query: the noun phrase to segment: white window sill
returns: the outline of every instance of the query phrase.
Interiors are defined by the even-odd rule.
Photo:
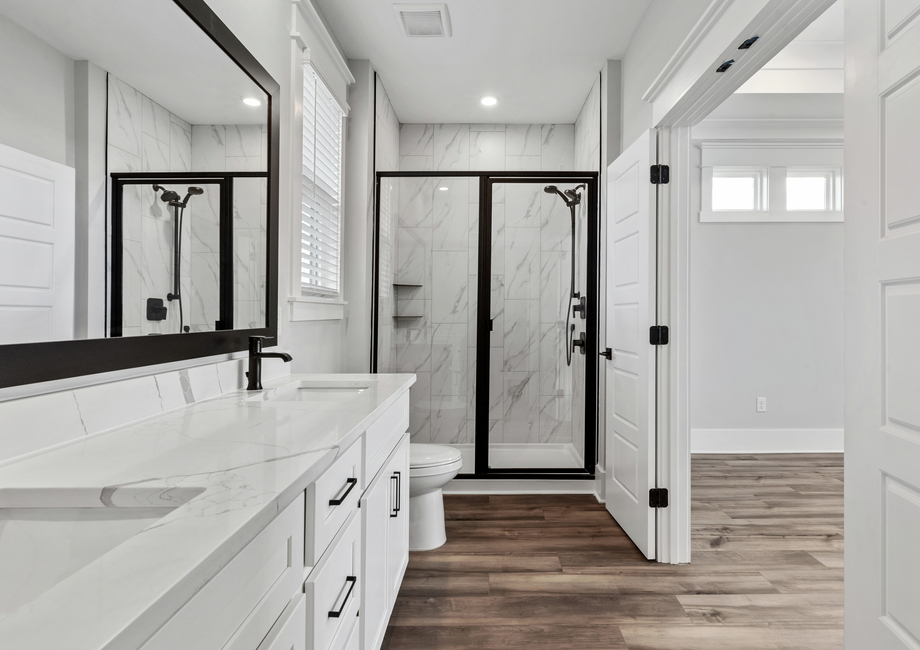
[[[291,322],[310,321],[339,320],[344,319],[344,311],[347,301],[304,296],[302,297],[293,297],[288,299],[290,306],[290,318]]]
[[[844,211],[753,211],[703,211],[699,213],[699,222],[724,223],[817,223],[844,222]]]

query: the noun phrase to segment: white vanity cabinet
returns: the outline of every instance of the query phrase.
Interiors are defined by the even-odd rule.
[[[409,444],[408,425],[408,392],[403,394],[338,453],[336,460],[142,646],[143,650],[174,650],[179,647],[200,650],[379,650],[408,561]]]
[[[408,563],[409,435],[405,433],[399,437],[395,448],[368,487],[361,500],[361,508],[364,538],[363,569],[365,578],[361,609],[361,635],[360,646],[362,650],[378,650],[381,646],[388,622]]]

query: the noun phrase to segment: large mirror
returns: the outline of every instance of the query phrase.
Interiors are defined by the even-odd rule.
[[[59,369],[23,378],[0,376],[2,386],[238,350],[249,333],[276,334],[275,308],[277,189],[277,85],[201,0],[43,0],[39,2],[0,2],[0,227],[0,361],[37,360],[65,342],[93,344],[68,348],[88,358],[83,368]],[[112,365],[89,360],[102,342],[111,345]]]

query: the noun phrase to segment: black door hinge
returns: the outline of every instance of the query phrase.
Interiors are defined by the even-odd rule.
[[[656,325],[650,327],[649,341],[651,345],[667,345],[669,341],[669,330],[667,326]]]
[[[669,184],[669,166],[667,165],[656,164],[651,166],[650,171],[650,182],[653,184]]]
[[[668,490],[665,488],[652,488],[649,492],[649,508],[664,508],[668,507]]]

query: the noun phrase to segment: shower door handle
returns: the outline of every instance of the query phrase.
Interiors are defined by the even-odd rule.
[[[599,356],[605,357],[608,360],[612,360],[613,355],[612,353],[612,349],[608,347],[604,351],[600,352],[599,351]]]

